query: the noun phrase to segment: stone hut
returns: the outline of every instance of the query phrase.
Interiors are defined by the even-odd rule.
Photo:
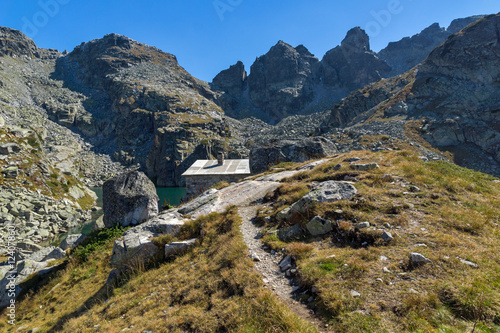
[[[223,153],[219,153],[216,160],[198,160],[187,170],[182,175],[186,180],[187,196],[199,195],[213,185],[219,182],[225,181],[229,183],[238,181],[243,178],[247,177],[251,174],[249,159],[225,160]]]

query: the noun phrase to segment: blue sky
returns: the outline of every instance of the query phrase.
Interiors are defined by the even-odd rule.
[[[0,25],[21,30],[34,39],[38,46],[70,51],[82,42],[98,38],[112,32],[125,35],[138,41],[155,46],[165,51],[176,55],[180,64],[196,77],[209,81],[219,72],[239,60],[243,61],[248,71],[255,58],[267,52],[280,39],[294,46],[303,44],[314,54],[321,59],[325,52],[339,44],[349,29],[355,26],[363,27],[370,36],[372,49],[378,51],[389,43],[419,32],[436,21],[446,27],[455,18],[479,14],[492,14],[500,11],[500,3],[496,0],[357,0],[347,1],[325,0],[308,1],[298,0],[281,1],[275,0],[183,0],[158,1],[148,0],[137,1],[125,0],[118,1],[88,0],[0,0]]]

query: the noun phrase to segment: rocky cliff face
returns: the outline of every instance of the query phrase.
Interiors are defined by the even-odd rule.
[[[229,115],[238,118],[254,116],[271,123],[277,123],[284,118],[298,114],[307,114],[328,109],[348,94],[350,90],[360,87],[377,80],[390,71],[390,67],[382,61],[370,50],[368,37],[362,29],[357,28],[350,30],[341,45],[328,52],[321,61],[309,52],[305,46],[300,45],[295,48],[280,40],[269,52],[258,58],[251,67],[251,74],[247,77],[241,62],[220,73],[212,82],[214,89],[218,91],[217,103],[226,110]]]
[[[399,77],[383,80],[353,93],[331,112],[329,120],[323,124],[323,130],[330,131],[337,126],[349,126],[404,119],[408,123],[418,121],[421,125],[416,132],[431,144],[454,154],[455,161],[463,165],[498,175],[500,174],[500,131],[499,124],[500,94],[500,41],[499,37],[500,25],[500,15],[491,15],[469,26],[460,32],[449,37],[447,41],[434,50],[423,63],[411,71]],[[409,135],[408,126],[405,133]]]
[[[457,19],[453,21],[448,28],[442,28],[437,22],[431,25],[418,34],[411,37],[406,37],[397,42],[390,42],[387,47],[383,49],[377,54],[379,58],[385,61],[392,69],[389,75],[392,76],[404,73],[423,61],[429,55],[431,51],[445,41],[451,35],[461,30],[468,25],[484,17],[485,16],[473,16],[465,18]]]
[[[361,29],[357,27],[350,30],[347,34],[346,38],[342,41],[341,45],[327,52],[322,60],[322,79],[325,85],[329,87],[337,87],[344,88],[349,91],[360,88],[368,84],[379,80],[383,77],[387,76],[391,69],[385,62],[377,58],[376,54],[370,50],[369,36]]]
[[[276,122],[286,117],[297,113],[313,100],[314,96],[313,87],[317,83],[319,78],[318,74],[319,60],[312,55],[305,47],[301,46],[295,48],[281,41],[270,49],[267,54],[258,58],[251,67],[251,73],[248,80],[250,98],[254,104],[268,114],[271,119]]]

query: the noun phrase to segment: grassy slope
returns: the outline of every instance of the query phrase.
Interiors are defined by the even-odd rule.
[[[285,181],[273,196],[268,196],[269,209],[261,212],[260,216],[272,216],[266,227],[272,230],[293,223],[305,224],[312,216],[321,215],[337,222],[333,232],[321,238],[302,237],[286,244],[269,235],[264,240],[270,245],[285,250],[297,259],[301,283],[309,292],[302,297],[313,297],[312,307],[338,332],[471,332],[476,323],[475,332],[499,332],[500,316],[500,236],[500,186],[493,177],[461,168],[445,162],[423,162],[411,151],[356,152],[332,157],[331,161]],[[181,238],[192,238],[202,224],[204,235],[192,251],[172,261],[159,263],[145,272],[140,271],[121,281],[115,290],[105,287],[113,238],[89,255],[87,261],[81,262],[74,259],[28,299],[18,304],[18,327],[26,324],[25,330],[41,326],[43,332],[55,327],[64,332],[116,332],[128,327],[133,331],[243,331],[247,332],[284,331],[306,332],[315,330],[296,317],[262,286],[262,280],[254,271],[238,229],[239,221],[234,208],[227,213],[210,215],[185,228]],[[357,196],[350,200],[316,206],[304,216],[296,215],[290,221],[279,223],[273,218],[278,211],[286,207],[306,193],[313,182],[342,178],[346,175],[356,177]],[[364,172],[350,170],[345,159],[361,156],[360,163],[377,162],[381,169]],[[409,252],[420,252],[433,262],[420,267],[409,267]],[[368,221],[375,227],[358,232],[354,230],[355,221]],[[385,229],[396,237],[388,245],[378,237]],[[458,257],[479,264],[479,269],[463,264]],[[1,316],[0,331],[12,330]],[[362,297],[352,298],[350,290],[358,291]],[[412,185],[420,188],[414,192],[409,191]],[[340,163],[343,167],[336,171],[333,167]],[[383,266],[391,272],[383,273]],[[287,163],[287,169],[296,167]]]
[[[212,214],[197,221],[182,232],[185,238],[190,237],[190,230],[199,230],[196,226],[203,226],[203,236],[193,251],[170,262],[159,263],[147,271],[140,271],[121,281],[115,289],[106,288],[105,281],[111,270],[109,264],[113,238],[92,253],[88,254],[88,260],[84,262],[74,260],[36,293],[18,305],[17,314],[19,321],[14,329],[8,326],[4,316],[0,320],[0,331],[16,331],[19,326],[27,325],[23,331],[39,326],[42,332],[51,330],[67,332],[96,332],[119,332],[127,327],[136,332],[147,330],[162,332],[198,331],[203,332],[227,331],[258,332],[315,332],[314,328],[296,317],[264,287],[260,276],[254,271],[252,261],[248,258],[239,228],[240,221],[234,208],[225,214]]]
[[[411,151],[377,153],[355,152],[334,157],[330,162],[286,180],[271,200],[271,209],[261,212],[260,217],[272,216],[267,228],[272,229],[296,223],[304,225],[315,215],[321,215],[337,222],[333,232],[325,238],[300,238],[293,242],[283,243],[270,234],[264,241],[276,248],[284,248],[297,259],[302,285],[315,292],[304,295],[316,298],[311,306],[318,308],[324,319],[332,323],[337,332],[470,332],[476,322],[476,332],[496,332],[500,331],[500,224],[500,185],[490,176],[464,169],[449,163],[439,161],[424,163]],[[307,191],[311,182],[342,179],[346,175],[355,176],[358,195],[351,200],[319,205],[306,214],[292,216],[291,221],[278,223],[273,217]],[[362,157],[361,163],[378,162],[380,169],[364,172],[352,172],[345,160],[353,157]],[[420,252],[433,262],[422,267],[409,267],[409,252]],[[374,227],[357,232],[354,228],[355,222],[369,221]],[[396,237],[388,245],[379,237],[385,229]],[[462,263],[458,257],[478,264],[480,268],[474,268]],[[360,292],[361,298],[352,298],[350,290]],[[339,163],[344,166],[335,172],[333,167]],[[419,187],[414,193],[409,190],[411,185]],[[383,273],[383,267],[387,267],[391,273]]]

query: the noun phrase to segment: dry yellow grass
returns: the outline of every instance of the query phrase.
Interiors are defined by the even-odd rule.
[[[163,262],[144,272],[138,272],[121,281],[114,289],[104,287],[106,278],[111,269],[108,265],[112,242],[108,243],[106,249],[92,254],[86,263],[70,263],[67,268],[36,293],[18,305],[17,313],[19,322],[15,328],[8,326],[4,317],[0,318],[0,331],[16,331],[19,326],[27,325],[25,331],[40,326],[40,332],[54,331],[69,332],[119,332],[128,327],[133,333],[148,330],[159,332],[316,332],[312,326],[298,318],[269,291],[263,287],[262,279],[254,270],[252,262],[248,257],[239,229],[240,220],[235,209],[231,209],[225,214],[210,214],[192,225],[203,226],[203,236],[193,251],[168,262]],[[200,231],[190,226],[183,233]]]
[[[292,192],[283,189],[303,189],[313,181],[340,180],[349,175],[357,179],[355,183],[358,193],[353,199],[315,206],[311,211],[293,222],[304,225],[312,215],[320,215],[336,222],[334,232],[322,238],[308,238],[302,247],[295,242],[288,244],[269,236],[265,239],[268,245],[287,249],[289,254],[296,256],[302,285],[307,288],[314,301],[311,305],[339,332],[471,332],[475,324],[475,332],[500,332],[500,325],[500,185],[494,177],[469,170],[442,161],[422,162],[412,150],[371,153],[366,151],[354,152],[338,156],[312,170],[286,180],[274,196],[268,196],[275,213],[295,199]],[[370,171],[351,171],[346,160],[353,157],[361,157],[360,163],[378,163],[381,168]],[[419,252],[433,262],[419,268],[409,265],[409,252]],[[373,227],[357,231],[353,228],[356,222],[369,221]],[[385,230],[391,232],[395,238],[388,244],[379,237]],[[283,226],[274,219],[266,225],[271,229]],[[463,259],[478,264],[477,268],[464,264]],[[358,299],[351,296],[351,289],[362,295]],[[335,172],[333,167],[340,163],[343,167]],[[274,216],[272,211],[265,216]]]

